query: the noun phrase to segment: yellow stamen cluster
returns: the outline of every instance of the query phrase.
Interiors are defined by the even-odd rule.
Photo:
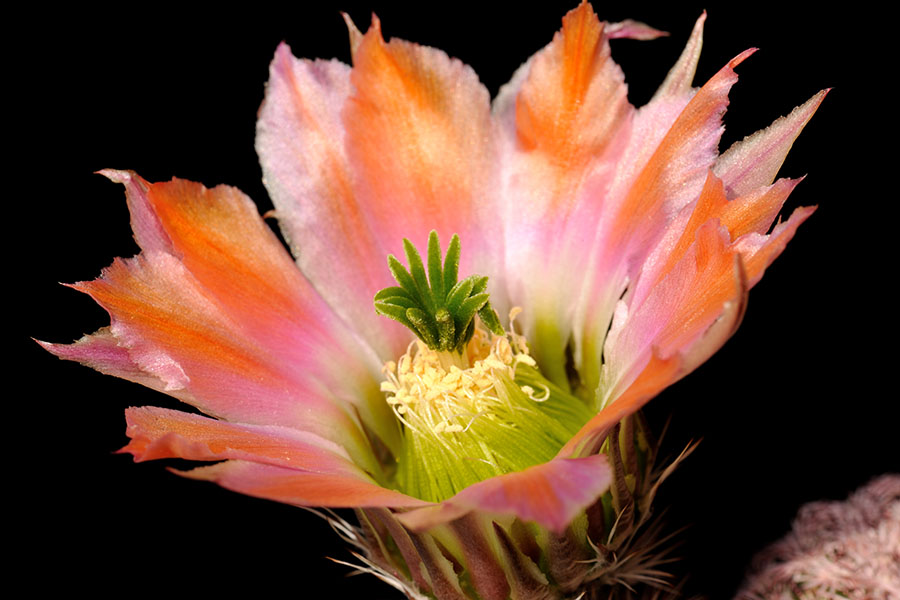
[[[380,386],[402,429],[402,442],[397,455],[393,479],[395,488],[412,496],[432,502],[439,502],[480,481],[505,473],[516,472],[552,459],[563,445],[592,415],[586,404],[566,394],[543,377],[529,353],[526,339],[515,331],[513,320],[520,309],[513,309],[510,315],[510,325],[503,336],[489,332],[477,320],[467,343],[459,350],[448,351],[431,348],[422,340],[414,342],[399,360],[386,363],[383,369],[386,378]]]
[[[520,362],[534,367],[535,361],[528,355],[525,340],[513,339],[515,350],[507,337],[492,335],[476,327],[475,335],[468,345],[464,359],[473,366],[464,369],[452,363],[447,369],[447,357],[429,348],[420,340],[415,341],[397,362],[389,361],[383,368],[386,379],[381,385],[381,390],[387,393],[387,400],[402,424],[419,434],[449,434],[467,431],[477,418],[491,418],[500,406],[510,409],[509,399],[499,379],[504,375],[509,382],[514,380],[516,367]],[[522,386],[523,392],[537,402],[544,399],[529,386]]]

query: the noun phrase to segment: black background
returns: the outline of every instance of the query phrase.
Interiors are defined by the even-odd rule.
[[[441,48],[474,68],[493,95],[524,59],[547,43],[574,2],[525,8],[517,3],[444,4],[434,9],[400,3],[348,3],[286,10],[258,2],[239,9],[138,8],[54,12],[20,24],[30,41],[11,54],[13,88],[8,92],[14,189],[9,294],[20,304],[13,351],[23,360],[6,377],[26,384],[12,395],[9,422],[16,487],[28,533],[18,544],[20,562],[47,575],[33,580],[34,588],[84,589],[102,594],[133,591],[288,593],[294,597],[393,598],[391,590],[371,577],[345,578],[347,570],[323,557],[351,558],[323,521],[298,509],[243,496],[171,475],[158,463],[137,464],[112,452],[126,443],[122,408],[134,405],[176,406],[167,397],[45,354],[27,336],[64,343],[107,324],[107,316],[86,297],[56,284],[94,278],[114,257],[135,254],[121,187],[91,173],[102,168],[134,169],[151,182],[177,176],[206,183],[236,185],[269,209],[253,146],[255,119],[275,46],[284,39],[298,56],[349,59],[346,31],[337,10],[347,10],[363,30],[373,9],[381,18],[385,34]],[[682,571],[692,573],[686,591],[731,598],[754,552],[785,533],[797,508],[806,501],[841,498],[877,474],[900,470],[896,439],[896,363],[893,223],[896,171],[880,144],[895,139],[894,102],[883,82],[897,54],[868,42],[881,28],[861,4],[851,12],[802,11],[774,3],[656,6],[596,6],[602,20],[636,18],[673,34],[655,42],[613,41],[613,55],[626,74],[632,104],[645,104],[678,55],[702,9],[709,13],[697,85],[746,47],[762,49],[738,68],[741,80],[733,90],[722,148],[776,119],[824,87],[835,87],[786,161],[781,175],[809,177],[796,189],[787,206],[820,205],[752,294],[747,316],[739,333],[712,360],[649,404],[650,418],[658,424],[673,415],[667,450],[674,453],[694,438],[704,441],[663,490],[672,526],[692,524],[684,538]]]

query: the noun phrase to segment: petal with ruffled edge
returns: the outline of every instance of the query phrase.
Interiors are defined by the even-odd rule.
[[[814,212],[814,208],[798,208],[786,222],[776,226],[769,235],[764,234],[796,182],[782,180],[767,188],[731,201],[727,200],[723,182],[710,172],[705,187],[677,241],[661,243],[635,287],[635,292],[626,302],[611,330],[607,350],[609,370],[620,371],[614,363],[621,359],[623,348],[641,338],[644,347],[657,346],[665,353],[688,347],[715,318],[729,295],[729,265],[740,255],[742,273],[748,290],[760,280],[765,269],[782,251],[800,224]],[[634,328],[624,337],[620,338],[627,328]],[[634,350],[623,353],[634,357]],[[624,342],[626,336],[631,338],[633,342]]]
[[[127,434],[132,438],[130,443],[119,452],[129,452],[139,461],[178,457],[190,460],[211,461],[228,460],[229,462],[189,471],[186,475],[201,479],[215,479],[210,474],[228,471],[227,481],[233,481],[235,470],[254,473],[253,480],[259,489],[265,486],[263,473],[271,472],[277,482],[270,496],[261,492],[253,495],[296,504],[330,506],[419,506],[427,503],[381,487],[352,462],[343,448],[313,434],[285,427],[228,423],[201,416],[161,408],[143,407],[126,410]],[[278,467],[273,470],[256,470],[250,465]],[[246,465],[243,469],[227,465]]]
[[[352,183],[352,176],[345,147],[345,133],[341,112],[352,91],[349,66],[337,61],[295,59],[286,44],[280,44],[271,63],[265,99],[260,109],[257,125],[256,147],[263,170],[265,184],[275,206],[279,223],[301,269],[340,316],[354,327],[382,357],[395,357],[408,343],[408,332],[391,320],[378,318],[371,307],[375,291],[393,284],[381,258],[386,254],[364,207],[359,204]]]
[[[397,427],[377,388],[378,360],[372,352],[355,340],[301,275],[276,238],[259,217],[254,204],[237,190],[222,186],[209,190],[198,184],[177,180],[162,184],[150,184],[129,172],[105,171],[106,176],[125,184],[135,235],[145,253],[134,259],[116,261],[98,281],[73,286],[90,294],[111,313],[112,326],[92,343],[83,342],[63,351],[60,346],[47,347],[62,357],[75,359],[166,391],[214,416],[256,424],[276,423],[313,430],[352,449],[353,454],[369,466],[373,461],[355,415],[357,409],[367,423],[388,445],[397,444]],[[111,351],[110,333],[126,354]],[[146,375],[137,376],[135,367]]]
[[[117,259],[98,280],[76,284],[76,288],[89,294],[111,315],[110,331],[136,364],[146,373],[159,379],[164,390],[193,405],[208,414],[229,420],[257,424],[278,424],[311,431],[347,447],[354,457],[373,469],[364,437],[348,407],[313,379],[305,380],[300,369],[262,347],[205,294],[205,290],[175,257],[161,252],[146,252],[132,259]]]
[[[136,462],[168,458],[180,458],[199,461],[217,461],[229,459],[238,459],[323,473],[348,473],[360,471],[351,461],[344,448],[312,433],[275,425],[255,425],[225,422],[200,415],[156,407],[133,407],[125,411],[127,425],[126,433],[131,440],[120,452],[132,454]]]
[[[155,390],[168,393],[188,403],[193,403],[186,390],[167,390],[165,381],[141,368],[132,358],[127,348],[121,346],[108,327],[99,330],[93,334],[84,336],[72,344],[58,344],[36,340],[44,349],[62,359],[76,361],[105,374],[122,378],[145,386]]]
[[[749,233],[737,239],[733,245],[734,250],[742,255],[746,263],[748,286],[752,287],[761,280],[765,270],[783,251],[796,232],[797,228],[814,213],[817,207],[799,207],[792,212],[788,220],[775,226],[770,234],[766,235],[755,232]]]
[[[347,151],[354,176],[354,192],[361,206],[365,206],[383,251],[401,255],[404,236],[418,244],[424,243],[433,228],[446,243],[454,233],[459,234],[464,249],[459,272],[501,277],[501,247],[496,231],[496,154],[494,125],[491,118],[489,94],[472,69],[438,50],[395,39],[384,41],[379,20],[374,16],[368,32],[356,37],[351,78],[354,91],[343,109]],[[493,284],[500,296],[502,288]]]
[[[403,237],[421,245],[434,228],[447,243],[455,232],[460,235],[464,250],[460,272],[501,276],[501,241],[486,225],[498,221],[493,212],[495,151],[488,93],[472,70],[440,51],[399,40],[383,41],[378,19],[373,17],[372,26],[364,36],[349,21],[354,65],[353,70],[337,62],[295,60],[283,44],[277,51],[258,125],[257,146],[269,190],[287,238],[291,241],[301,268],[341,316],[354,323],[383,359],[395,359],[409,342],[409,333],[391,321],[378,317],[372,309],[373,294],[392,283],[383,259],[390,253],[401,254]],[[496,299],[502,308],[502,284],[495,281]]]
[[[420,531],[457,518],[471,511],[501,515],[511,515],[526,521],[535,522],[555,532],[562,532],[576,516],[607,490],[612,479],[612,472],[604,455],[595,455],[574,459],[560,458],[516,472],[497,476],[469,486],[441,504],[396,515],[404,524],[414,530]]]
[[[663,239],[645,260],[638,284],[629,291],[632,303],[639,303],[650,289],[683,255],[699,227],[711,218],[718,218],[728,230],[732,241],[750,232],[765,234],[799,180],[782,179],[772,184],[773,179],[793,142],[819,106],[829,90],[823,90],[804,104],[796,108],[786,117],[780,118],[767,128],[757,132],[736,144],[718,159],[710,172],[698,199],[684,207],[668,227]]]
[[[644,259],[640,277],[632,285],[624,302],[619,302],[604,352],[606,363],[603,368],[602,400],[604,404],[617,397],[619,389],[632,380],[651,349],[668,348],[661,350],[666,355],[678,346],[683,353],[703,334],[704,361],[727,337],[708,351],[710,336],[702,333],[717,317],[725,289],[727,253],[740,253],[740,266],[747,290],[759,281],[764,270],[782,250],[799,225],[815,208],[797,209],[787,222],[776,227],[769,236],[765,235],[788,196],[798,182],[784,179],[770,185],[790,146],[826,95],[827,89],[770,126],[735,145],[713,167],[726,181],[709,172],[702,190],[695,201],[683,207],[671,222],[654,250]],[[695,262],[702,256],[720,255],[719,266],[703,276],[704,281],[696,280],[699,271],[690,276],[690,260],[683,260],[690,248]],[[684,293],[686,289],[678,283],[679,276],[701,287],[703,294],[691,293],[692,299],[679,304],[671,299],[680,293],[670,288],[675,285]],[[728,234],[720,238],[719,251],[711,251],[712,231],[721,225]],[[623,349],[640,338],[641,351]],[[698,234],[707,231],[705,253]],[[681,338],[673,333],[675,325],[680,328]],[[699,351],[691,352],[696,363]],[[721,306],[734,306],[732,299]],[[697,301],[704,293],[707,301]],[[624,337],[623,330],[633,328]]]
[[[343,448],[311,433],[273,425],[255,425],[228,423],[201,416],[161,408],[144,407],[127,409],[126,414],[130,443],[119,452],[130,452],[137,461],[171,458],[175,457],[201,461],[236,460],[298,471],[292,483],[286,483],[291,476],[278,470],[279,479],[296,496],[306,498],[306,503],[319,505],[398,506],[418,506],[426,503],[383,488],[353,463]],[[271,498],[284,501],[281,496]]]
[[[308,378],[319,382],[344,402],[360,404],[364,410],[377,410],[367,406],[365,390],[374,387],[380,379],[380,363],[369,349],[358,342],[297,269],[280,243],[259,216],[255,204],[237,189],[225,186],[208,189],[197,183],[181,180],[150,184],[131,172],[103,171],[111,179],[124,184],[137,240],[144,250],[166,252],[178,258],[211,299],[256,342],[302,371]],[[155,227],[144,225],[152,221]]]

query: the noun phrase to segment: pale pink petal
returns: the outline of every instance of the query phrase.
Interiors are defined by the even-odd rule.
[[[439,505],[397,515],[404,524],[414,530],[423,530],[457,518],[471,511],[491,514],[515,516],[525,521],[534,522],[555,532],[562,532],[576,516],[608,489],[613,475],[604,455],[596,454],[588,457],[573,459],[558,458],[546,463],[533,466],[521,471],[498,476],[473,484]]]
[[[695,23],[692,33],[679,58],[649,103],[637,111],[629,142],[619,162],[614,182],[609,193],[611,197],[625,198],[629,189],[684,110],[696,91],[692,84],[702,47],[703,26],[707,17],[705,11]],[[613,302],[621,296],[622,286],[610,284],[608,296]],[[596,297],[586,302],[597,306],[606,305],[605,314],[610,314],[609,301],[600,303]],[[644,262],[643,268],[646,269],[647,263],[654,264],[657,260],[651,253]],[[678,225],[667,228],[667,235],[677,235]],[[618,279],[608,272],[603,275],[610,283]],[[602,345],[603,339],[593,342]],[[591,344],[590,340],[585,340],[586,346]]]
[[[191,479],[212,481],[227,489],[252,496],[300,506],[326,506],[336,508],[399,507],[413,507],[424,506],[429,504],[396,491],[380,487],[374,482],[350,475],[324,474],[238,460],[230,460],[226,462],[176,473]]]
[[[263,170],[265,184],[275,206],[280,225],[302,271],[314,284],[323,297],[346,322],[350,323],[384,359],[395,357],[408,343],[408,334],[402,326],[375,314],[371,301],[376,291],[393,284],[385,262],[387,252],[374,231],[365,207],[361,206],[353,189],[351,172],[345,148],[345,133],[341,112],[352,91],[349,67],[337,61],[294,59],[287,44],[280,44],[270,68],[265,100],[260,109],[257,125],[256,147]]]
[[[72,344],[59,344],[37,341],[44,349],[62,359],[76,361],[95,369],[102,373],[122,378],[148,387],[155,390],[168,393],[186,402],[193,403],[191,395],[185,390],[166,390],[166,381],[144,370],[134,361],[126,348],[120,345],[115,337],[106,326],[93,334],[84,336]]]
[[[706,18],[705,10],[696,21],[690,37],[676,64],[672,67],[663,83],[658,89],[651,102],[666,97],[676,97],[688,94],[692,91],[692,85],[698,61],[701,53],[703,41],[703,29]]]
[[[606,34],[609,39],[618,39],[622,38],[646,41],[668,36],[668,33],[654,28],[644,23],[629,19],[620,22],[610,23],[606,24]]]
[[[504,158],[509,173],[506,184],[508,268],[524,275],[511,281],[511,298],[526,309],[519,319],[540,358],[543,370],[558,384],[567,385],[563,360],[574,311],[571,295],[560,299],[557,289],[580,290],[586,271],[607,282],[610,309],[620,295],[626,278],[616,272],[591,270],[589,247],[609,207],[611,180],[628,179],[624,172],[640,170],[633,163],[643,164],[690,98],[670,94],[639,111],[631,127],[633,110],[625,100],[623,75],[609,57],[608,38],[629,36],[647,40],[662,33],[652,29],[652,36],[639,35],[633,23],[601,24],[585,2],[565,17],[563,29],[549,46],[531,58],[500,91],[493,108],[504,134]],[[527,132],[531,113],[545,114],[552,126],[543,134],[550,151],[541,153],[538,144],[522,144],[519,127],[523,113]],[[549,146],[553,141],[579,149],[588,158],[568,161],[567,154]],[[582,98],[577,92],[565,97],[563,81],[584,82]],[[694,69],[682,58],[680,70]],[[649,146],[652,151],[641,157],[639,149]],[[616,122],[615,134],[606,128],[612,122]],[[536,92],[528,98],[529,86]],[[578,150],[567,153],[578,157]],[[540,108],[530,108],[529,101]]]
[[[108,169],[97,172],[112,181],[123,184],[126,191],[126,198],[131,220],[131,224],[135,239],[142,249],[148,251],[158,251],[170,253],[173,251],[172,242],[167,233],[148,196],[150,188],[150,184],[132,172]]]
[[[634,111],[627,101],[623,74],[611,59],[605,24],[599,21],[588,3],[583,3],[563,18],[563,27],[548,46],[532,57],[498,96],[494,109],[503,134],[503,160],[506,173],[503,192],[506,228],[507,268],[513,279],[509,284],[511,302],[527,308],[520,318],[545,373],[557,384],[568,385],[563,362],[568,328],[571,318],[571,299],[549,291],[577,289],[586,264],[585,243],[592,238],[598,213],[602,210],[603,194],[586,194],[585,189],[603,188],[614,174],[614,167]]]
[[[728,193],[732,197],[748,193],[760,187],[770,185],[777,174],[792,145],[830,90],[826,89],[818,93],[805,103],[795,108],[789,115],[779,118],[768,127],[755,133],[736,143],[718,158],[715,167],[715,172],[725,183]]]
[[[482,224],[498,222],[490,198],[496,197],[494,136],[487,91],[472,70],[440,51],[397,40],[384,43],[377,18],[364,36],[349,22],[354,64],[353,70],[339,63],[295,60],[285,45],[279,48],[271,68],[269,86],[258,124],[257,148],[264,168],[265,180],[301,268],[342,317],[353,324],[383,359],[396,358],[409,342],[409,333],[396,323],[376,315],[371,304],[376,291],[393,283],[385,262],[389,252],[401,256],[404,236],[421,248],[434,228],[446,245],[454,233],[460,235],[463,249],[460,272],[464,276],[476,272],[494,277],[491,289],[502,306],[502,238]]]
[[[364,35],[355,25],[348,13],[344,12],[340,12],[342,17],[348,30],[350,44],[351,58],[355,57],[357,51],[364,37]]]
[[[697,197],[717,156],[718,142],[723,131],[722,118],[728,104],[728,93],[738,78],[733,69],[755,51],[748,50],[735,58],[715,75],[693,96],[629,187],[623,202],[617,205],[611,225],[603,231],[612,235],[603,242],[606,248],[614,248],[617,255],[622,255],[627,247],[639,252],[638,258],[645,256],[650,249],[648,243],[656,240],[662,228],[679,210]]]

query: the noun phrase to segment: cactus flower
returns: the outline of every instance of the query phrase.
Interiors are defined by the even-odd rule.
[[[662,32],[636,22],[603,23],[585,1],[564,17],[561,31],[518,70],[493,101],[470,68],[434,48],[383,38],[377,17],[363,34],[348,20],[353,64],[295,58],[284,43],[277,49],[257,127],[257,147],[268,191],[293,259],[241,191],[178,180],[151,184],[132,172],[108,170],[101,173],[124,186],[139,256],[116,260],[95,281],[73,284],[108,311],[111,325],[70,345],[43,343],[51,353],[170,394],[203,414],[148,407],[127,409],[128,452],[138,461],[175,457],[212,463],[180,474],[250,495],[300,506],[355,508],[360,524],[343,528],[368,568],[413,598],[556,598],[611,585],[658,581],[651,527],[645,527],[653,494],[669,470],[654,467],[654,446],[638,411],[647,401],[710,357],[736,331],[748,293],[814,208],[798,208],[784,220],[775,220],[798,180],[774,179],[789,149],[826,94],[821,92],[767,128],[718,153],[723,117],[737,68],[753,51],[740,53],[699,88],[692,87],[706,15],[700,16],[683,52],[649,103],[636,109],[627,100],[623,73],[610,57],[610,39],[652,39]]]

